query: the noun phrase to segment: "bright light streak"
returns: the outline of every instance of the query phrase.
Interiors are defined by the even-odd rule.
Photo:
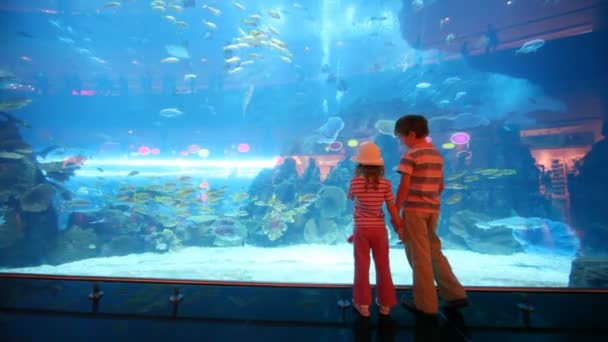
[[[154,159],[145,157],[134,159],[99,159],[87,160],[80,170],[75,172],[78,177],[127,177],[130,172],[135,171],[140,172],[136,175],[131,177],[135,180],[140,177],[161,177],[190,176],[197,177],[220,178],[236,177],[239,178],[254,178],[262,169],[275,167],[277,165],[278,157],[268,160],[198,160],[176,159]],[[102,173],[98,168],[104,169]]]

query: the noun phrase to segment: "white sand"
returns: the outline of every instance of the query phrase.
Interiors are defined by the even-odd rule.
[[[0,269],[0,272],[77,275],[86,275],[209,280],[343,284],[353,283],[353,268],[352,245],[343,244],[338,246],[316,245],[304,245],[274,248],[248,247],[215,248],[203,247],[190,247],[173,253],[159,254],[147,253],[116,257],[93,258],[54,266],[47,265],[36,267],[6,269]],[[473,252],[448,249],[445,253],[449,259],[456,274],[465,286],[520,286],[543,287],[567,287],[571,264],[571,258],[560,256],[534,255],[521,253],[507,256],[487,255]],[[390,254],[393,279],[396,285],[411,285],[411,271],[407,262],[403,249],[392,248]],[[375,276],[372,263],[370,275],[373,284]]]

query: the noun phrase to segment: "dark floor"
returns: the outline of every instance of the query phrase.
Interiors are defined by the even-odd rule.
[[[414,327],[404,327],[392,319],[356,319],[354,323],[336,324],[323,324],[281,323],[257,321],[223,320],[174,320],[163,318],[137,318],[85,315],[61,314],[42,314],[30,312],[2,312],[0,316],[0,340],[5,341],[121,341],[125,340],[170,341],[353,341],[359,342],[372,341],[515,341],[519,342],[534,341],[608,341],[608,333],[584,331],[579,332],[573,331],[506,329],[491,328],[470,330],[463,326],[462,316],[455,315],[451,317],[443,315],[437,319],[425,318],[416,319]]]

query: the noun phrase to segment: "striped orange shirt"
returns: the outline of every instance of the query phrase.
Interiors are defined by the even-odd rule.
[[[355,228],[372,228],[376,227],[385,228],[384,213],[382,209],[384,202],[394,202],[392,189],[390,181],[384,178],[379,179],[378,189],[374,189],[374,184],[367,184],[366,190],[366,179],[362,176],[357,176],[351,180],[347,198],[354,200],[354,216]]]
[[[408,150],[403,156],[398,167],[397,172],[410,175],[410,186],[403,206],[406,211],[411,211],[439,213],[440,207],[440,188],[443,177],[443,157],[432,144],[428,143],[414,147]]]

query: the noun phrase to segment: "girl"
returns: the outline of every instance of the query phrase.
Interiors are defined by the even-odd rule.
[[[385,227],[384,214],[382,208],[383,202],[386,203],[393,227],[397,232],[401,223],[394,201],[391,184],[384,176],[384,165],[380,150],[376,144],[366,143],[360,146],[358,154],[350,159],[358,164],[347,195],[354,203],[354,232],[352,239],[354,246],[355,271],[353,303],[354,308],[364,317],[370,317],[369,306],[371,302],[371,292],[369,280],[370,254],[370,248],[372,253],[376,270],[377,301],[381,315],[389,315],[391,307],[397,304],[389,263],[389,250],[388,235]]]

